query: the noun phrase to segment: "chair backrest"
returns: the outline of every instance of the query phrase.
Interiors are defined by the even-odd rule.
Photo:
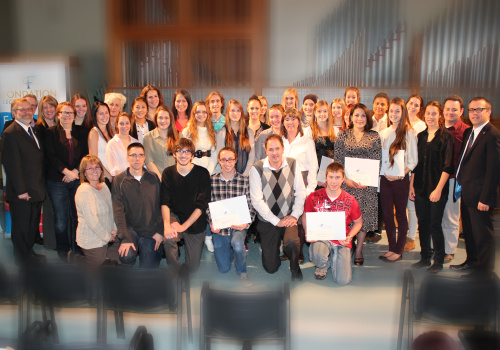
[[[61,306],[65,307],[76,306],[89,302],[93,297],[95,293],[95,288],[94,281],[82,266],[70,264],[41,264],[28,266],[22,270],[22,282],[27,291],[34,293],[35,297],[48,303],[53,306]]]
[[[169,270],[161,269],[134,269],[119,267],[107,267],[102,269],[101,274],[101,288],[103,300],[106,309],[110,309],[133,312],[158,311],[167,307],[171,312],[175,311],[177,307],[178,279],[176,274]]]
[[[442,276],[428,276],[422,281],[415,308],[415,317],[422,317],[443,322],[448,322],[456,324],[479,325],[491,325],[495,324],[499,309],[499,282],[497,277],[481,278],[457,278]]]
[[[215,333],[228,337],[238,339],[253,339],[262,338],[275,335],[275,337],[284,339],[287,333],[287,329],[289,324],[289,288],[287,283],[283,291],[272,291],[249,293],[234,292],[210,289],[208,283],[205,282],[202,290],[201,303],[201,316],[205,334],[208,335]]]

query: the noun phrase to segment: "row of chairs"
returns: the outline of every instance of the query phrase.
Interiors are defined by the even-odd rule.
[[[183,335],[183,295],[185,300],[189,341],[193,340],[190,290],[188,269],[185,264],[177,271],[162,269],[133,269],[118,267],[104,267],[97,276],[92,276],[80,266],[67,264],[46,264],[25,268],[18,277],[8,275],[5,271],[0,269],[0,300],[12,304],[18,304],[18,341],[14,340],[8,341],[0,339],[0,348],[7,345],[17,345],[16,349],[46,349],[39,344],[52,345],[51,349],[61,350],[68,348],[69,344],[60,344],[58,324],[55,315],[55,308],[96,308],[97,341],[89,344],[90,348],[82,348],[80,343],[78,349],[108,349],[115,348],[107,344],[107,316],[109,310],[114,313],[117,338],[126,339],[125,330],[124,313],[172,313],[177,315],[176,348],[181,350]],[[253,341],[264,338],[281,340],[284,350],[290,350],[290,296],[289,285],[285,283],[283,290],[250,293],[237,293],[212,289],[206,281],[201,292],[200,331],[200,349],[210,349],[211,340],[230,338],[243,342],[243,349],[251,349]],[[129,349],[141,350],[152,349],[152,337],[144,327],[139,327],[132,339]],[[34,319],[32,315],[35,308],[41,313],[41,319]],[[71,348],[76,349],[76,345],[72,343]],[[31,348],[34,343],[39,345]]]

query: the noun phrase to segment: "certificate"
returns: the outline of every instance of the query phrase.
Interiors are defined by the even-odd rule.
[[[332,159],[328,157],[322,156],[320,165],[317,176],[317,181],[320,182],[326,182],[326,168],[327,168],[329,164],[333,163],[333,159]]]
[[[341,212],[306,212],[307,240],[346,240],[346,223],[345,212],[341,211]]]
[[[357,158],[345,157],[345,170],[347,178],[366,186],[378,187],[379,174],[380,164],[379,160]]]
[[[391,168],[389,158],[389,151],[382,149],[382,163],[380,173],[380,175],[386,175],[384,174],[395,176],[404,176],[405,165],[404,164],[404,150],[399,150],[394,157],[394,164]]]
[[[214,229],[221,229],[228,228],[233,225],[241,225],[250,223],[251,221],[250,213],[246,196],[244,195],[222,200],[208,203]]]

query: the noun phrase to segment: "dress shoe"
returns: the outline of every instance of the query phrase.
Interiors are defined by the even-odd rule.
[[[300,269],[300,267],[297,271],[293,271],[291,272],[292,276],[291,277],[292,281],[302,281],[303,279],[303,275]]]
[[[387,263],[393,263],[397,261],[402,260],[402,256],[401,254],[398,258],[391,260],[387,258],[384,260],[383,261]]]
[[[458,271],[463,271],[473,269],[473,267],[474,266],[470,265],[467,261],[461,264],[455,265],[450,265],[450,269]]]
[[[354,264],[357,266],[362,266],[364,263],[364,259],[363,257],[361,258],[354,258]]]
[[[428,260],[421,260],[411,265],[412,268],[416,268],[416,269],[425,267],[429,267],[431,266],[431,262]]]
[[[437,274],[439,272],[443,270],[443,265],[438,263],[434,263],[432,266],[427,269],[427,271],[433,274]]]

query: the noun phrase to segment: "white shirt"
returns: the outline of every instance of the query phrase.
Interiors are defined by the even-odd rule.
[[[471,146],[471,148],[475,141],[476,143],[477,138],[479,135],[482,129],[489,121],[487,121],[487,122],[475,128],[474,127],[468,139],[465,147],[467,148],[471,136],[474,135],[474,138],[472,143]],[[461,165],[462,160],[464,155],[465,155],[465,150],[460,159],[459,164],[457,168],[456,174],[458,175]]]
[[[145,135],[146,134],[150,131],[149,128],[147,121],[141,126],[136,123],[136,127],[137,131],[138,141],[142,144],[143,144],[143,140]]]
[[[196,152],[199,150],[204,152],[210,150],[212,155],[209,157],[205,156],[201,158],[193,157],[192,163],[203,167],[208,170],[210,175],[214,174],[214,170],[217,163],[217,159],[216,148],[211,142],[208,136],[208,131],[206,127],[198,127],[198,140],[194,143]],[[189,124],[182,132],[182,136],[186,138],[191,139],[189,131]]]
[[[112,176],[115,176],[124,171],[130,166],[127,159],[127,151],[117,133],[107,144],[105,154],[106,163],[109,171]],[[130,139],[130,143],[138,142],[138,140],[129,135]]]
[[[375,116],[372,116],[373,126],[372,125],[372,130],[379,132],[379,134],[385,129],[387,128],[387,121],[388,117],[387,114],[384,114],[384,115],[378,122]]]
[[[307,178],[307,187],[306,189],[307,195],[315,191],[317,184],[318,163],[315,145],[314,141],[305,135],[301,137],[300,132],[291,144],[285,137],[283,137],[284,149],[284,157],[294,158],[296,161],[300,171],[308,171]]]
[[[250,172],[249,178],[251,202],[253,206],[263,219],[276,226],[280,220],[276,215],[274,215],[264,199],[262,189],[262,182],[261,177],[257,169],[253,166]],[[295,197],[292,211],[290,215],[294,217],[298,220],[303,213],[305,199],[306,197],[304,184],[302,179],[302,175],[296,163],[294,178],[293,193]],[[268,157],[266,157],[263,162],[263,168],[268,168],[274,170],[279,170],[271,167],[269,163]],[[284,156],[283,157],[280,169],[288,165]]]
[[[417,138],[413,130],[408,130],[405,140],[406,142],[406,149],[404,153],[404,163],[405,169],[409,168],[411,172],[416,166],[418,162],[418,157]],[[383,130],[379,133],[381,138],[382,150],[389,150],[392,143],[395,139],[396,135],[393,125]]]
[[[28,134],[29,136],[29,131],[28,131],[31,127],[31,131],[33,135],[33,137],[39,149],[40,147],[40,146],[37,138],[33,130],[30,125],[27,125],[17,120],[15,120],[19,125],[23,127],[23,128]]]

